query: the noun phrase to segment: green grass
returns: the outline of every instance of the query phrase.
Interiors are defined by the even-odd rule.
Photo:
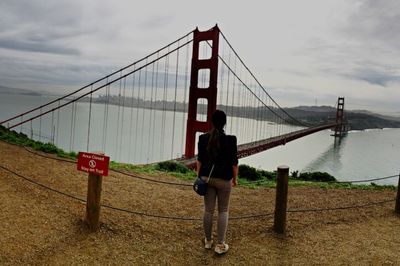
[[[58,156],[63,158],[76,159],[78,155],[74,152],[67,152],[50,143],[45,143],[29,139],[26,135],[22,133],[18,133],[14,131],[11,131],[0,125],[0,139],[7,142],[18,145],[32,148],[32,149],[52,154],[56,154]]]
[[[158,176],[165,173],[183,180],[192,181],[196,178],[196,172],[175,161],[168,161],[155,164],[137,165],[122,163],[111,161],[109,168],[114,169],[132,171],[157,177]],[[289,187],[300,187],[304,186],[311,187],[315,187],[327,189],[337,189],[335,188],[348,189],[379,190],[386,189],[396,190],[396,186],[390,185],[377,185],[373,183],[369,185],[361,185],[346,183],[320,182],[321,176],[331,181],[335,180],[334,177],[328,176],[324,173],[307,173],[304,176],[307,181],[298,179],[302,176],[299,176],[297,171],[294,171],[289,179]],[[51,154],[55,154],[60,157],[71,159],[77,159],[77,153],[73,152],[66,152],[52,144],[48,143],[44,143],[30,139],[24,134],[11,131],[0,125],[0,139],[13,144],[29,147],[33,149]],[[273,177],[277,175],[275,171],[271,172],[254,168],[246,165],[240,165],[239,170],[239,174],[238,185],[254,189],[261,188],[273,188],[277,185]],[[317,180],[310,180],[314,178]]]
[[[187,180],[191,181],[195,179],[196,175],[196,172],[189,169],[182,165],[184,167],[188,170],[184,173],[177,171],[171,171],[160,168],[159,164],[155,164],[137,165],[122,163],[118,163],[114,161],[110,161],[110,169],[120,170],[133,171],[140,174],[147,174],[153,176],[158,176],[161,174],[166,174],[166,173],[172,176],[179,178],[183,180]],[[174,161],[170,161],[168,162],[172,162]]]

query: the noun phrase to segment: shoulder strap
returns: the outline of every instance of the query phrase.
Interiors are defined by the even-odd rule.
[[[212,167],[210,172],[206,181],[206,183],[208,183],[210,178],[211,178],[211,175],[213,171],[215,165],[215,163]]]

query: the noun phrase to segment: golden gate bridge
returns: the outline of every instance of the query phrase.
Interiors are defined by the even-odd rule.
[[[332,117],[336,119],[324,124],[311,125],[294,117],[277,103],[244,62],[219,28],[216,26],[206,31],[199,31],[197,28],[141,59],[72,92],[54,99],[49,102],[0,122],[3,126],[23,133],[35,140],[49,142],[69,151],[101,151],[111,155],[113,160],[135,163],[148,163],[174,159],[178,159],[189,165],[194,162],[196,151],[196,137],[202,132],[208,131],[211,126],[211,114],[217,109],[225,110],[229,118],[226,131],[237,136],[238,142],[238,156],[241,158],[252,155],[319,131],[331,128],[335,130],[334,137],[341,137],[345,129],[344,106],[344,98],[339,97],[337,104],[337,112]]]

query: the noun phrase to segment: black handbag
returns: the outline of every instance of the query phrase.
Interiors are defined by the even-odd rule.
[[[213,165],[210,172],[208,177],[202,176],[198,176],[195,181],[193,185],[193,189],[198,195],[203,196],[206,194],[209,180],[213,171],[214,167],[214,165]]]

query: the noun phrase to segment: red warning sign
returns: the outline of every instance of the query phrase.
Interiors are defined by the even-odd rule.
[[[91,153],[83,152],[79,152],[78,156],[77,167],[78,170],[103,176],[108,176],[109,160],[110,158],[107,156]]]

